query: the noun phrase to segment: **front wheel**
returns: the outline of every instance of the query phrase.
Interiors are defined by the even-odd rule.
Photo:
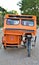
[[[27,46],[28,53],[28,57],[30,57],[31,53],[31,39],[28,39]]]

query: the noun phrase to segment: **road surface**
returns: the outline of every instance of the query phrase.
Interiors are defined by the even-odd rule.
[[[36,46],[32,48],[31,55],[31,57],[27,57],[27,52],[25,48],[17,48],[19,49],[15,48],[9,48],[5,50],[4,51],[3,47],[1,43],[3,41],[1,40],[3,35],[2,31],[0,29],[0,65],[39,65],[39,28],[37,31],[37,39]],[[2,46],[2,47],[1,48],[1,46]]]

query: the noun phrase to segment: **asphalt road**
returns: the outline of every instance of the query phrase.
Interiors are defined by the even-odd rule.
[[[31,55],[31,57],[27,57],[27,52],[25,48],[17,48],[19,49],[15,48],[9,48],[5,50],[4,49],[1,43],[2,41],[1,42],[2,36],[3,34],[1,30],[0,31],[0,65],[39,65],[39,28],[37,31],[37,39],[36,46],[32,48]],[[1,46],[2,46],[2,47],[1,48]]]

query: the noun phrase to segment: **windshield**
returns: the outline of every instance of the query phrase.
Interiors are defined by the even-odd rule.
[[[9,25],[15,25],[19,24],[19,20],[7,19],[7,22],[5,22]]]
[[[34,21],[30,20],[22,20],[22,25],[29,26],[34,26]]]

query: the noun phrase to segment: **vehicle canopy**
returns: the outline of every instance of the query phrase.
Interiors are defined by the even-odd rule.
[[[32,15],[16,15],[10,14],[6,14],[4,18],[4,29],[8,29],[21,30],[25,30],[29,32],[33,32],[33,30],[35,35],[36,33],[36,16]]]

